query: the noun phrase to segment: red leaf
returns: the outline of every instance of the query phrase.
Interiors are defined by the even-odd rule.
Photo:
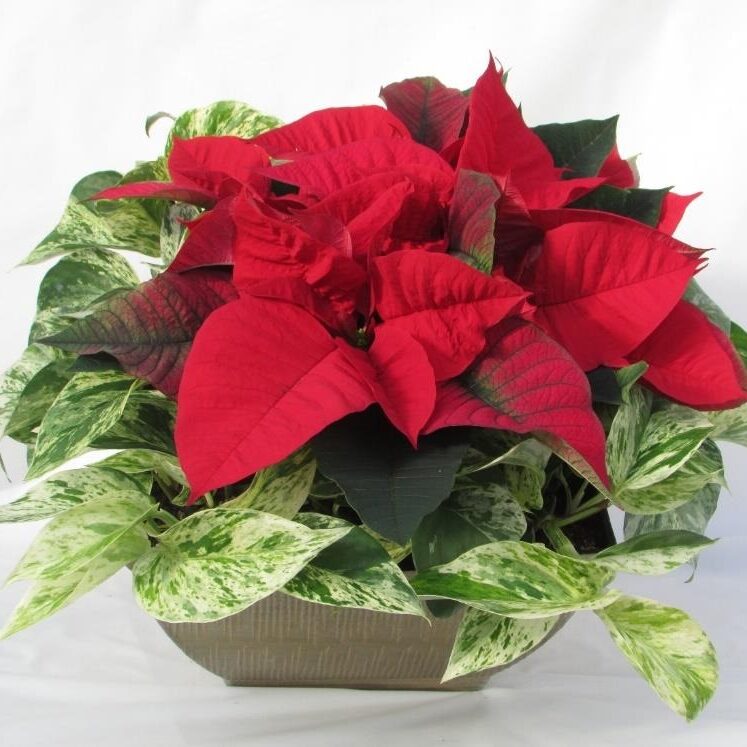
[[[422,252],[398,252],[374,259],[372,279],[376,311],[386,324],[408,333],[424,347],[433,367],[437,380],[452,378],[462,372],[484,347],[486,330],[497,323],[521,304],[527,295],[520,288],[505,278],[489,277],[448,255]]]
[[[270,159],[261,148],[237,137],[225,136],[206,136],[187,139],[175,138],[168,162],[172,182],[143,182],[121,185],[104,190],[91,199],[114,199],[138,197],[181,201],[209,207],[222,197],[236,193],[244,186],[252,184],[259,189],[264,183],[263,178],[255,174],[256,169],[268,165]]]
[[[306,312],[288,304],[246,297],[226,305],[210,317],[198,334],[186,365],[179,395],[175,436],[178,455],[190,483],[192,500],[211,490],[240,480],[263,468],[279,461],[304,444],[326,426],[350,413],[361,411],[373,403],[372,391],[337,343],[324,328]]]
[[[369,350],[365,351],[347,346],[340,346],[371,387],[374,399],[380,405],[390,422],[404,434],[415,448],[420,433],[433,412],[436,395],[436,386],[433,369],[422,346],[408,334],[384,323],[376,328],[374,341]]]
[[[489,332],[487,349],[463,378],[464,383],[450,382],[442,386],[439,392],[434,413],[425,429],[426,433],[448,426],[471,425],[533,434],[550,445],[558,454],[585,477],[598,485],[608,486],[605,462],[605,438],[602,426],[593,411],[588,380],[568,352],[533,325],[511,318]]]
[[[349,311],[353,310],[359,290],[365,285],[367,277],[364,271],[355,261],[341,253],[335,248],[312,237],[298,226],[285,221],[265,215],[249,200],[235,200],[231,208],[236,228],[236,239],[234,249],[234,283],[239,290],[249,289],[253,283],[274,278],[300,278],[323,295]]]
[[[540,255],[521,277],[521,284],[534,293],[537,323],[568,349],[585,371],[601,365],[615,365],[621,357],[641,343],[661,322],[674,307],[701,263],[701,253],[655,230],[637,224],[623,225],[617,222],[592,222],[566,224],[547,232]]]
[[[457,89],[446,87],[433,76],[407,79],[397,83],[393,83],[381,89],[380,96],[385,102],[388,110],[404,123],[412,136],[416,141],[439,152],[459,137],[464,122],[469,99]]]
[[[230,211],[231,199],[224,199],[213,208],[187,224],[189,231],[184,243],[169,267],[170,271],[181,272],[198,267],[221,265],[229,265],[233,263],[234,226]]]
[[[585,177],[576,179],[544,181],[534,181],[522,182],[520,186],[521,194],[527,207],[531,209],[540,209],[561,207],[585,195],[603,183],[605,179],[598,177]]]
[[[212,206],[216,201],[215,195],[211,192],[193,185],[179,185],[169,182],[136,182],[111,187],[101,191],[89,199],[94,200],[112,200],[126,198],[149,198],[179,201],[206,207]]]
[[[510,98],[503,85],[501,73],[497,70],[491,55],[487,70],[478,80],[470,96],[468,125],[458,164],[460,168],[503,176],[511,174],[520,190],[523,183],[560,180],[561,170],[555,168],[552,156],[540,139],[524,122],[521,114]]]
[[[681,300],[674,309],[646,340],[626,357],[631,362],[644,361],[650,365],[643,379],[668,398],[689,406],[701,409],[728,409],[747,402],[747,379],[743,365],[727,336],[707,318],[698,308]]]
[[[392,227],[403,209],[406,199],[416,190],[411,180],[389,173],[373,176],[355,183],[331,195],[305,210],[301,215],[332,215],[346,225],[352,245],[353,255],[364,260],[371,253],[377,253],[392,232]]]
[[[607,184],[625,189],[637,186],[638,179],[636,174],[628,161],[621,158],[616,145],[615,145],[600,169],[598,176],[603,177]]]
[[[167,395],[175,395],[178,390],[183,368],[192,340],[205,319],[216,309],[237,297],[228,272],[215,270],[195,270],[181,274],[165,272],[131,290],[115,295],[89,315],[47,339],[48,343],[80,354],[107,353],[115,357],[126,372],[143,379]]]
[[[168,160],[169,172],[175,184],[189,183],[194,184],[220,198],[228,194],[234,194],[257,178],[254,173],[259,168],[269,165],[269,157],[263,149],[247,140],[231,136],[203,136],[187,139],[175,138]]]
[[[395,116],[378,106],[359,106],[353,107],[329,108],[311,113],[292,123],[267,131],[254,138],[249,142],[259,145],[273,157],[298,153],[311,153],[332,149],[356,141],[373,138],[410,138],[406,128]]]
[[[449,238],[451,251],[464,255],[467,262],[480,271],[490,273],[493,266],[495,244],[496,204],[501,194],[493,179],[488,175],[462,169],[458,173],[449,215]]]
[[[668,192],[664,197],[661,208],[657,229],[667,234],[672,235],[679,224],[689,204],[702,194],[701,192],[685,196],[670,192]]]
[[[437,153],[408,139],[395,138],[385,139],[380,138],[351,143],[316,155],[300,156],[290,162],[259,170],[261,174],[274,180],[298,186],[303,194],[322,198],[369,176],[399,169],[401,176],[408,176],[408,170],[441,185],[442,191],[447,192],[453,181],[453,173],[450,167]]]

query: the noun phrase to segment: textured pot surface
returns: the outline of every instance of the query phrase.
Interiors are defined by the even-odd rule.
[[[473,690],[483,688],[491,676],[503,666],[441,683],[461,614],[428,622],[421,618],[307,603],[281,593],[276,593],[233,616],[212,623],[161,623],[164,630],[187,655],[207,670],[223,678],[228,685],[251,686],[293,686],[383,689]],[[551,635],[566,621],[563,617]]]

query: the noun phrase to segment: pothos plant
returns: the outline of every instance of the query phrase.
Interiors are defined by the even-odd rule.
[[[616,573],[660,574],[694,560],[712,541],[703,535],[725,479],[717,439],[747,443],[744,334],[692,280],[705,263],[704,252],[671,237],[692,196],[639,187],[635,166],[617,154],[616,117],[529,128],[506,91],[504,78],[492,61],[472,90],[460,92],[428,77],[405,80],[381,89],[384,105],[324,109],[286,126],[237,102],[222,102],[176,117],[161,158],[139,164],[124,176],[111,171],[90,174],[75,186],[60,223],[25,259],[27,265],[57,259],[42,281],[29,345],[0,388],[0,428],[28,447],[30,491],[0,510],[0,521],[50,519],[10,577],[33,583],[2,632],[6,637],[54,613],[125,566],[131,568],[136,599],[154,618],[204,623],[234,614],[275,591],[316,603],[410,615],[463,614],[444,679],[510,662],[542,641],[567,613],[592,609],[628,658],[668,705],[691,719],[715,691],[717,670],[713,647],[700,627],[684,612],[608,588]],[[91,448],[117,450],[89,467],[57,470]],[[608,518],[610,509],[625,511],[624,540],[617,542]],[[137,274],[121,251],[145,255]]]

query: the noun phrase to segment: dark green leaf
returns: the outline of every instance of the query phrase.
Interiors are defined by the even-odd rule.
[[[602,185],[583,197],[572,203],[569,207],[584,209],[604,211],[630,218],[650,226],[656,226],[660,216],[662,203],[665,196],[671,188],[655,189],[642,189],[638,188],[624,189],[608,185]]]
[[[605,120],[585,120],[569,123],[554,123],[535,127],[534,131],[544,143],[552,155],[556,166],[569,169],[564,178],[589,177],[597,175],[602,165],[615,144],[618,115]]]
[[[348,417],[329,427],[311,442],[321,472],[338,483],[344,491],[348,501],[367,525],[387,538],[403,544],[409,540],[422,518],[436,508],[451,493],[456,473],[467,450],[467,442],[462,431],[457,429],[446,429],[420,439],[419,447],[416,451],[376,410]]]

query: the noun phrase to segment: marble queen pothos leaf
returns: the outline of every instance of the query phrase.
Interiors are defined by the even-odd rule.
[[[725,485],[723,463],[721,453],[717,445],[711,439],[706,439],[697,451],[676,471],[668,477],[661,481],[637,490],[621,490],[615,496],[616,504],[630,514],[656,514],[671,510],[690,501],[702,488],[711,483]]]
[[[137,561],[133,567],[134,591],[139,602],[145,611],[158,619],[173,622],[206,622],[223,618],[240,611],[281,588],[322,550],[340,539],[351,530],[349,526],[326,529],[312,529],[271,514],[248,509],[215,509],[195,513],[160,535],[159,543]]]
[[[124,473],[98,466],[89,466],[84,468],[66,471],[55,474],[43,482],[33,487],[24,495],[11,503],[0,506],[0,522],[15,522],[36,521],[52,517],[80,504],[106,497],[118,493],[142,490],[142,484]]]
[[[132,390],[140,384],[137,380],[123,374],[113,372],[77,373],[62,390],[47,412],[41,423],[32,461],[25,479],[38,477],[84,451],[95,439],[108,431],[122,416]]]
[[[89,198],[104,189],[118,184],[122,178],[119,173],[111,171],[90,174],[79,181],[74,187],[60,222],[24,260],[22,264],[32,264],[75,251],[95,247],[125,249],[156,257],[160,255],[160,225],[139,200],[102,201],[90,202]]]
[[[581,609],[594,609],[608,605],[618,597],[620,593],[604,589],[615,574],[593,561],[584,561],[556,553],[541,545],[514,541],[503,541],[480,546],[468,551],[449,563],[419,572],[410,583],[419,595],[452,599],[485,611],[524,619],[541,618]]]
[[[472,608],[467,608],[458,628],[448,664],[441,682],[493,667],[507,665],[531,651],[544,640],[558,623],[559,616],[530,619],[519,619],[498,615]]]
[[[227,135],[245,138],[251,138],[280,125],[281,121],[275,117],[263,114],[241,102],[225,100],[202,107],[189,110],[177,117],[167,139],[166,152],[170,150],[174,138],[190,138],[207,135]]]
[[[649,600],[624,596],[609,606],[597,611],[617,646],[655,691],[673,710],[690,720],[698,714],[713,695],[718,681],[718,667],[714,648],[707,636],[697,623],[681,610],[664,606]]]
[[[258,472],[247,490],[235,498],[222,504],[222,508],[251,508],[291,519],[296,515],[309,495],[316,471],[316,462],[308,447],[300,450],[278,463]]]
[[[62,353],[38,344],[33,344],[27,348],[19,359],[5,372],[0,380],[0,439],[5,435],[6,429],[12,418],[19,400],[28,384],[37,373],[50,363],[60,357]]]
[[[624,525],[624,535],[626,539],[651,532],[663,530],[684,530],[699,533],[704,532],[717,507],[721,485],[717,483],[710,483],[699,491],[685,503],[671,510],[656,514],[648,515],[638,515],[626,513]]]
[[[672,570],[690,561],[703,549],[713,544],[715,541],[694,532],[679,530],[662,530],[651,532],[637,536],[603,550],[594,557],[595,562],[616,571],[645,575],[659,575]]]
[[[372,610],[381,612],[425,616],[418,598],[403,573],[379,542],[359,527],[334,517],[311,513],[302,513],[296,520],[313,529],[350,528],[349,533],[324,550],[285,585],[284,591],[293,596],[315,603]]]
[[[24,579],[54,579],[84,569],[110,547],[141,524],[156,507],[150,497],[134,491],[122,491],[71,508],[53,519],[43,528],[10,576],[8,583]]]
[[[712,439],[727,441],[743,446],[747,446],[747,404],[733,409],[706,413],[707,417],[714,426],[715,429],[711,435]]]
[[[146,533],[139,527],[134,527],[120,537],[78,570],[51,578],[37,580],[14,610],[12,616],[0,633],[0,639],[6,638],[50,616],[102,583],[119,570],[146,552],[150,546]]]

